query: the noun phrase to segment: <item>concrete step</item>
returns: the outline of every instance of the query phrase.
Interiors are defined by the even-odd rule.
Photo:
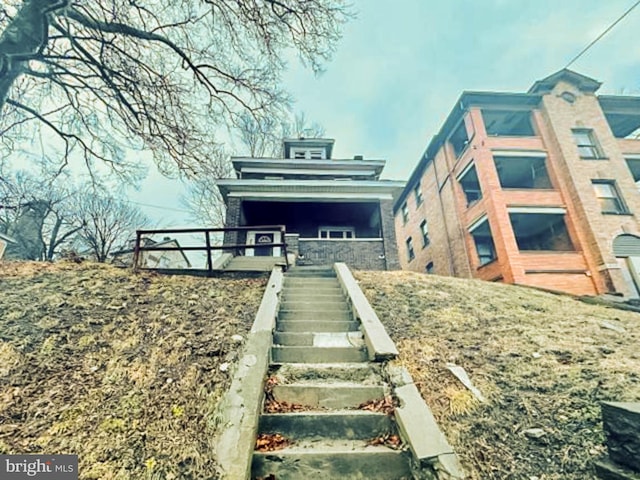
[[[358,331],[348,332],[274,332],[273,344],[277,345],[292,346],[327,347],[351,347],[362,348],[364,345],[364,340],[362,332]]]
[[[338,295],[345,299],[344,294],[342,289],[338,286],[328,286],[324,287],[320,286],[314,287],[301,287],[291,286],[283,289],[282,294],[283,298],[289,295],[300,296],[304,296],[307,298],[313,298],[316,296],[324,296],[326,295],[331,296]]]
[[[298,268],[294,267],[286,273],[286,278],[336,278],[336,274],[333,269],[327,270],[318,269],[312,270],[302,270]]]
[[[339,281],[335,278],[315,278],[293,277],[285,277],[283,284],[285,289],[291,287],[304,287],[308,288],[315,287],[331,287],[340,286]]]
[[[254,452],[252,463],[252,476],[257,477],[266,477],[270,475],[278,480],[289,480],[312,479],[330,480],[341,479],[398,480],[411,478],[408,453],[401,450],[394,450],[384,446],[372,446],[361,440],[329,440],[322,442],[309,440],[297,442],[281,450],[270,452]]]
[[[316,347],[294,346],[282,346],[274,345],[271,349],[271,353],[272,363],[333,363],[356,362],[364,362],[368,361],[368,356],[365,348],[347,347]]]
[[[295,301],[285,300],[280,303],[280,310],[303,311],[346,311],[350,310],[349,306],[343,298],[342,299],[334,300],[312,299],[305,301]]]
[[[347,411],[315,412],[298,412],[261,415],[259,422],[259,433],[273,434],[278,433],[285,437],[296,440],[301,439],[319,438],[336,439],[371,439],[387,433],[396,434],[396,426],[391,416],[385,414],[363,410],[345,410]]]
[[[326,311],[324,310],[315,311],[309,310],[285,310],[281,309],[278,313],[277,317],[279,321],[341,321],[346,322],[354,320],[351,311],[341,310]]]
[[[290,363],[278,367],[273,373],[278,380],[278,384],[297,383],[320,384],[325,381],[333,382],[336,381],[352,383],[359,385],[381,385],[382,366],[380,364],[364,363],[356,363],[312,364],[306,363],[302,364]]]
[[[315,321],[303,320],[299,321],[293,320],[279,320],[276,325],[276,330],[280,332],[312,332],[316,333],[325,332],[353,332],[358,331],[360,327],[360,323],[355,321]]]
[[[329,302],[345,302],[346,299],[342,291],[337,289],[333,291],[323,292],[319,292],[313,289],[309,289],[306,291],[302,291],[290,289],[285,289],[282,294],[282,300],[285,302],[302,302],[306,301]]]
[[[277,385],[272,389],[275,401],[302,405],[314,408],[324,408],[333,409],[356,408],[367,402],[384,398],[385,393],[383,385],[363,385],[354,382],[326,381],[322,383],[300,383]]]

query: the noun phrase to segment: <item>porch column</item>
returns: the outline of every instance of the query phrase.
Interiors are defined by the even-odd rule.
[[[240,198],[234,197],[229,197],[227,203],[225,225],[225,227],[236,227],[240,226],[241,207],[242,203]],[[228,231],[224,233],[223,245],[239,244],[239,232],[235,231]],[[237,256],[237,251],[230,252]]]

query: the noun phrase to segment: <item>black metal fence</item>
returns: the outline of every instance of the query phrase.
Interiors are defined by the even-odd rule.
[[[140,262],[144,252],[178,251],[182,253],[191,251],[206,252],[206,267],[204,271],[209,273],[213,272],[213,260],[212,251],[243,251],[247,249],[252,249],[268,247],[280,247],[287,269],[289,267],[285,239],[286,230],[284,225],[259,226],[251,226],[216,228],[151,229],[137,230],[134,248],[133,265],[134,269],[160,270],[155,268],[143,267]],[[247,232],[254,231],[280,233],[281,243],[263,243],[255,244],[241,243],[212,245],[212,234],[224,234],[228,232]],[[143,238],[155,235],[180,234],[198,234],[203,233],[203,246],[173,246],[153,245],[147,246],[142,244]],[[203,269],[192,268],[194,271]]]

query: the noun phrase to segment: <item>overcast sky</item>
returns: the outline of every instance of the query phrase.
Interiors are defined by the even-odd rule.
[[[478,90],[524,92],[536,81],[560,69],[638,0],[354,0],[358,16],[347,25],[333,61],[326,65],[326,72],[318,78],[293,61],[285,77],[285,86],[296,99],[295,111],[304,111],[308,118],[324,126],[328,137],[335,138],[334,157],[352,158],[356,154],[388,160],[384,178],[406,180],[432,137],[438,130],[463,90]],[[569,68],[604,82],[599,94],[640,94],[640,10],[639,6]],[[134,201],[168,207],[164,209],[145,208],[145,212],[165,226],[187,224],[185,213],[168,209],[182,209],[178,199],[183,189],[179,182],[167,180],[151,173],[140,192],[131,192]]]

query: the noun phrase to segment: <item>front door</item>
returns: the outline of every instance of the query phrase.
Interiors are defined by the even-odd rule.
[[[256,235],[256,241],[255,256],[273,256],[273,246],[257,246],[263,244],[274,244],[274,233],[260,233]]]
[[[280,232],[266,231],[249,231],[247,234],[247,244],[251,245],[255,245],[255,248],[246,248],[246,256],[281,256],[281,247],[265,246],[258,246],[262,244],[268,244],[279,243],[282,241]]]

